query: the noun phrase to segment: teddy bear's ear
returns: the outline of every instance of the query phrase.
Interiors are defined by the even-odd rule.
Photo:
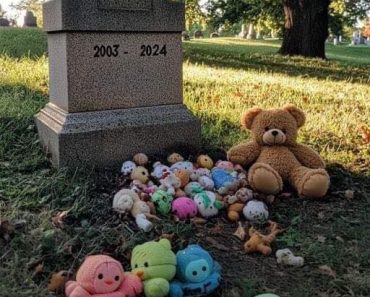
[[[295,119],[297,123],[298,128],[303,126],[305,122],[306,118],[304,112],[300,109],[292,105],[289,105],[285,107],[284,110],[288,111]]]
[[[241,124],[244,128],[249,129],[251,129],[252,124],[254,119],[258,114],[262,112],[262,109],[256,107],[249,110],[244,113],[241,119]]]

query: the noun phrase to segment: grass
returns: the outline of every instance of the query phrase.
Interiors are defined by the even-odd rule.
[[[163,233],[173,233],[175,248],[183,246],[189,236],[195,234],[193,240],[202,242],[224,265],[225,280],[220,295],[253,297],[252,292],[274,291],[283,297],[322,296],[370,296],[370,239],[368,214],[370,210],[370,153],[368,144],[364,143],[359,130],[360,125],[369,127],[370,109],[370,47],[328,46],[328,61],[275,55],[280,42],[258,41],[254,42],[228,38],[198,40],[185,43],[184,84],[186,105],[203,121],[202,131],[205,147],[226,149],[248,137],[248,132],[240,131],[239,120],[242,111],[256,105],[263,107],[278,107],[292,102],[307,112],[307,123],[300,133],[300,140],[314,147],[327,160],[332,178],[331,195],[323,202],[302,201],[296,197],[279,202],[272,211],[272,218],[289,228],[278,240],[275,247],[290,247],[305,258],[307,265],[301,269],[278,268],[273,257],[247,256],[240,251],[241,243],[230,237],[235,230],[235,225],[225,224],[223,234],[211,235],[217,240],[236,248],[227,255],[204,240],[220,222],[214,220],[204,228],[181,223],[175,224],[165,220],[157,226],[155,232],[149,235],[138,234],[132,221],[123,222],[110,210],[112,194],[122,181],[116,173],[89,173],[77,171],[73,173],[52,169],[40,148],[32,116],[48,101],[48,70],[44,35],[36,30],[22,30],[6,29],[0,31],[0,147],[0,220],[8,219],[16,226],[10,242],[0,241],[0,296],[52,296],[45,290],[51,272],[62,270],[75,270],[85,255],[101,252],[110,253],[127,264],[130,250],[136,243],[156,238]],[[69,211],[64,228],[56,228],[50,219],[64,209]],[[335,277],[321,274],[319,267],[326,264],[336,273]],[[345,199],[343,192],[348,189],[355,191],[355,199]],[[35,267],[42,262],[42,272],[36,273]]]

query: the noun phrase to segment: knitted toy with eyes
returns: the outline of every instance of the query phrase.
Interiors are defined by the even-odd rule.
[[[162,239],[158,242],[151,241],[137,246],[133,249],[131,261],[132,272],[141,278],[144,283],[144,291],[146,297],[163,297],[168,295],[170,287],[169,283],[174,277],[176,273],[176,255],[172,252],[170,240]]]
[[[77,272],[76,281],[71,281],[67,282],[65,292],[67,297],[132,297],[141,294],[143,287],[140,278],[133,274],[125,273],[120,263],[111,257],[102,255],[93,256],[87,257]]]
[[[176,280],[172,282],[170,286],[170,297],[178,297],[198,295],[201,296],[211,294],[220,285],[221,277],[220,273],[221,269],[220,265],[215,261],[212,258],[209,253],[198,245],[189,245],[186,249],[179,251],[176,256],[177,260],[177,269]]]
[[[258,108],[254,108],[245,113],[241,121],[243,126],[251,131],[252,135],[252,141],[231,148],[228,153],[228,159],[234,163],[244,166],[251,166],[248,173],[248,180],[250,185],[254,190],[267,194],[277,194],[283,189],[283,182],[289,182],[298,192],[301,196],[313,198],[321,198],[326,194],[330,183],[330,179],[328,174],[325,169],[325,163],[317,153],[307,146],[296,142],[298,130],[305,124],[305,114],[299,109],[293,106],[288,106],[281,109],[262,110]]]

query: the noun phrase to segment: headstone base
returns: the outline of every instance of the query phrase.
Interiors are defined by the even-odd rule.
[[[168,149],[179,146],[187,146],[195,150],[199,149],[201,144],[201,128],[199,119],[195,118],[183,104],[115,110],[78,113],[67,113],[50,102],[36,117],[36,123],[42,144],[51,157],[53,165],[58,168],[67,167],[71,168],[84,167],[92,167],[100,169],[107,168],[118,169],[123,161],[142,151],[148,154],[162,154],[169,153]]]

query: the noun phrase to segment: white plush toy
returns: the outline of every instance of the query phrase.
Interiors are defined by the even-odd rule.
[[[155,162],[153,166],[153,170],[151,174],[151,176],[158,180],[162,179],[165,175],[171,172],[170,168],[168,166],[164,165],[160,162]]]
[[[175,173],[176,171],[181,170],[185,170],[190,174],[193,172],[194,168],[193,163],[189,161],[181,161],[172,165],[170,169],[171,169],[171,171]]]
[[[132,209],[134,202],[134,201],[139,200],[139,197],[137,193],[129,189],[122,189],[114,196],[113,203],[113,209],[118,212],[122,214],[126,214],[127,213]]]
[[[187,184],[184,189],[185,193],[190,197],[194,197],[194,195],[195,195],[202,190],[204,190],[200,183],[196,182],[191,182]]]
[[[304,257],[294,256],[290,249],[281,249],[276,252],[277,263],[280,264],[298,267],[302,267],[304,264]]]
[[[131,215],[134,217],[139,228],[145,232],[148,232],[152,230],[153,226],[152,222],[147,219],[151,218],[155,218],[158,219],[158,218],[150,213],[150,209],[149,205],[145,202],[140,200],[136,200],[131,210]]]
[[[173,195],[175,195],[177,188],[178,190],[181,186],[181,181],[175,174],[171,173],[167,174],[163,179],[160,180],[161,185],[160,185],[159,189],[165,191],[170,194]]]
[[[121,171],[124,176],[127,176],[131,174],[133,170],[137,167],[135,163],[132,161],[125,161],[122,166]]]
[[[205,176],[209,177],[210,179],[212,176],[210,170],[206,168],[199,168],[194,170],[193,170],[190,175],[190,179],[193,181],[198,181],[200,177]]]
[[[206,190],[210,191],[214,190],[214,186],[215,186],[213,181],[210,177],[206,176],[203,176],[199,177],[198,181],[201,186]]]
[[[254,200],[250,200],[243,209],[243,213],[246,219],[249,221],[257,223],[262,223],[266,221],[267,220],[269,216],[269,212],[267,207],[265,203],[260,201]]]
[[[222,203],[216,199],[216,196],[214,192],[206,191],[202,191],[204,192],[199,193],[194,196],[194,201],[196,204],[198,208],[199,213],[205,218],[216,216],[221,208],[223,207]]]

